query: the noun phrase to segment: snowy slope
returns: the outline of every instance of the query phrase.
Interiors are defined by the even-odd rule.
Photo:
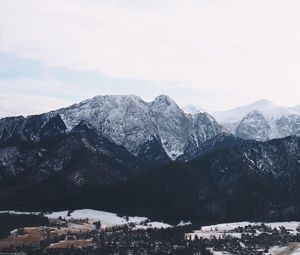
[[[44,215],[47,217],[51,219],[57,219],[60,217],[64,219],[89,219],[91,222],[100,221],[103,226],[112,226],[121,225],[129,223],[134,223],[138,224],[148,219],[145,217],[127,217],[129,218],[118,216],[117,214],[109,212],[95,210],[89,209],[82,209],[80,210],[76,210],[71,213],[70,212],[70,216],[68,216],[68,211],[55,212],[48,214]]]
[[[144,228],[142,229],[155,228],[168,228],[172,226],[162,222],[151,222],[148,218],[144,217],[132,216],[120,216],[114,213],[108,212],[89,209],[83,209],[79,210],[76,210],[70,213],[68,217],[68,211],[54,212],[44,215],[50,219],[55,219],[62,218],[67,220],[72,219],[87,219],[92,222],[100,221],[103,228],[104,227],[118,226],[132,223],[136,224],[135,228],[139,229]]]
[[[102,211],[90,209],[81,209],[73,211],[68,215],[68,211],[58,211],[45,214],[45,217],[52,219],[59,219],[59,218],[67,220],[76,219],[80,220],[88,219],[89,222],[92,223],[100,221],[102,227],[106,227],[119,226],[134,223],[136,229],[144,229],[155,228],[159,229],[163,228],[169,228],[173,226],[163,222],[151,221],[148,217],[130,216],[121,216],[111,212]],[[7,214],[5,213],[20,215],[37,215],[42,212],[32,212],[10,211],[0,211],[0,214]]]

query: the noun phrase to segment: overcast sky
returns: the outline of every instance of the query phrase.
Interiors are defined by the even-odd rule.
[[[136,94],[149,101],[159,94],[167,94],[176,100],[181,105],[194,104],[210,110],[223,110],[263,98],[269,99],[283,105],[300,105],[300,0],[294,0],[56,0],[0,0],[0,116],[35,113],[45,111],[70,104],[100,94]]]

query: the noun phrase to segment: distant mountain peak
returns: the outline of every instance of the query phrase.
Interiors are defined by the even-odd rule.
[[[259,100],[254,102],[250,104],[242,106],[232,109],[225,111],[213,112],[212,114],[220,123],[227,124],[231,123],[236,123],[240,121],[249,113],[256,110],[261,112],[267,120],[268,119],[280,118],[284,115],[295,114],[297,114],[297,111],[289,107],[284,107],[276,104],[269,100],[265,99],[261,99]]]
[[[255,110],[247,114],[241,121],[235,131],[236,135],[241,138],[246,139],[252,139],[264,141],[269,139],[270,127],[269,123],[266,120],[264,116],[261,111]]]
[[[257,107],[261,106],[259,107],[269,106],[273,106],[277,105],[275,104],[271,101],[267,99],[262,99],[258,100],[251,104],[252,105],[259,106]]]

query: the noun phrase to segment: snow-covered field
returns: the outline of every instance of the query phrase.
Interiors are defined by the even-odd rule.
[[[241,238],[242,233],[236,232],[233,230],[239,227],[243,227],[243,228],[250,225],[253,226],[259,226],[263,223],[259,222],[254,223],[252,222],[237,222],[235,223],[228,223],[206,226],[203,227],[199,230],[195,231],[191,233],[186,234],[186,238],[191,239],[193,240],[196,236],[199,238],[204,238],[211,239],[215,237],[217,238],[221,238],[225,236],[229,236],[237,238]],[[275,228],[279,230],[280,226],[286,228],[289,233],[290,231],[290,234],[295,234],[298,232],[297,229],[300,225],[300,222],[275,222],[271,223],[264,223],[267,227],[271,227],[273,229]],[[261,233],[257,230],[257,235]]]
[[[130,223],[133,223],[138,224],[147,220],[147,218],[145,217],[123,217],[116,215],[118,214],[108,212],[100,211],[89,209],[83,209],[81,210],[76,210],[70,213],[69,217],[68,215],[68,211],[55,212],[48,214],[44,215],[47,217],[51,219],[57,219],[60,217],[67,220],[70,219],[87,219],[92,222],[100,221],[103,226],[111,226],[122,225]]]
[[[195,239],[195,237],[207,239],[220,238],[224,238],[225,236],[229,236],[237,238],[241,238],[242,232],[235,229],[239,228],[243,228],[243,234],[248,233],[247,230],[250,229],[249,235],[253,233],[251,232],[255,230],[254,235],[258,235],[264,232],[266,228],[262,224],[269,228],[274,229],[280,230],[281,227],[283,227],[292,235],[296,235],[300,226],[300,222],[294,222],[274,222],[270,223],[254,222],[243,222],[227,223],[214,225],[204,226],[199,230],[186,234],[186,239]],[[291,243],[287,246],[282,247],[276,246],[269,249],[268,253],[264,253],[264,255],[284,255],[288,254],[293,255],[300,255],[300,243]],[[220,251],[215,251],[211,249],[212,253],[215,255],[227,255],[231,253]],[[244,228],[248,226],[252,226],[252,228]]]
[[[83,209],[79,210],[72,211],[68,216],[68,211],[53,212],[44,215],[50,219],[59,219],[59,218],[67,220],[76,219],[87,219],[91,223],[95,222],[100,221],[103,228],[108,227],[124,225],[132,223],[135,224],[135,229],[162,228],[168,228],[173,226],[162,222],[151,222],[148,218],[144,217],[132,216],[120,216],[114,213],[108,212],[89,209]],[[6,211],[0,211],[0,213],[23,214],[39,214],[39,212],[28,212]]]
[[[62,219],[67,221],[69,229],[77,230],[92,229],[94,228],[93,222],[100,221],[102,228],[132,224],[134,229],[165,228],[173,227],[172,226],[162,222],[152,221],[145,217],[131,216],[121,216],[114,213],[89,209],[84,209],[80,210],[76,210],[71,212],[66,211],[54,212],[43,214],[51,220]],[[251,234],[258,235],[266,231],[272,231],[265,227],[279,230],[283,227],[292,235],[297,235],[300,226],[300,222],[293,222],[274,222],[270,223],[252,222],[238,222],[204,226],[201,229],[185,235],[186,239],[192,240],[196,238],[194,237],[211,239],[215,238],[219,239],[229,236],[241,239],[242,233],[248,233],[247,230]],[[283,255],[287,254],[294,255],[300,255],[300,243],[289,243],[288,246],[281,247],[275,246],[269,249],[268,253],[264,253],[264,255]],[[7,211],[0,211],[0,213],[27,214],[39,214],[39,212],[29,212]],[[212,253],[215,255],[229,255],[230,253],[222,251],[215,251],[211,248]],[[75,222],[75,220],[86,220],[84,224]],[[181,222],[178,226],[182,226],[190,223]],[[13,230],[11,234],[15,234]],[[242,229],[236,230],[239,228],[244,228]]]

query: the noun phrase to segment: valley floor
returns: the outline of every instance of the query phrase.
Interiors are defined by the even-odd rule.
[[[50,255],[63,254],[162,254],[193,254],[197,255],[208,254],[222,255],[229,254],[244,255],[259,254],[271,255],[300,254],[300,222],[253,223],[249,222],[228,223],[208,226],[197,227],[190,223],[182,222],[175,226],[160,222],[154,222],[145,217],[122,216],[112,213],[85,209],[71,212],[65,211],[40,214],[40,213],[5,211],[0,212],[0,254],[9,254],[22,253],[35,255],[40,254]]]

